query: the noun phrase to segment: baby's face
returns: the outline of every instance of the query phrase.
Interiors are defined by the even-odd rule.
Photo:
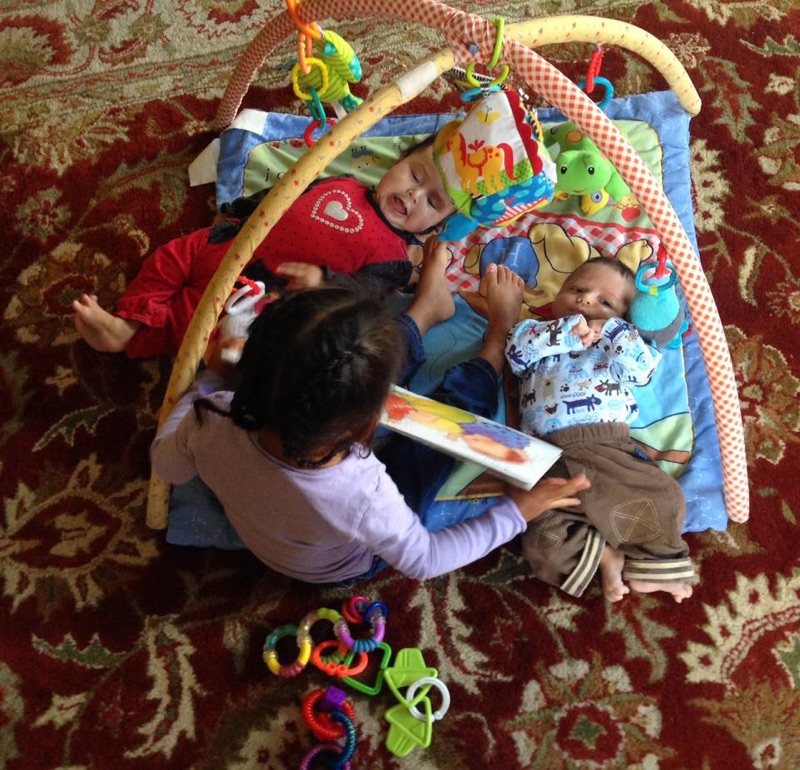
[[[629,308],[636,291],[634,281],[629,281],[612,267],[604,265],[600,262],[584,263],[565,280],[554,301],[552,308],[554,317],[559,318],[574,315],[582,315],[587,321],[598,320],[606,320],[613,317],[624,318]]]
[[[456,210],[454,205],[447,194],[440,176],[434,164],[432,146],[428,145],[411,153],[394,164],[381,179],[376,189],[375,199],[384,217],[394,228],[411,233],[423,233],[435,226]]]

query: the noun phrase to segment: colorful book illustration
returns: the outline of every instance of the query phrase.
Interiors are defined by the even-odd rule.
[[[562,453],[559,448],[502,424],[412,392],[397,386],[393,386],[380,420],[384,427],[438,449],[459,459],[478,464],[509,483],[524,489],[530,489],[545,473]]]

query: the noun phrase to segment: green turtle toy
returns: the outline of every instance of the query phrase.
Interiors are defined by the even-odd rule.
[[[592,215],[604,207],[612,200],[618,203],[624,198],[631,195],[631,190],[621,177],[611,161],[605,156],[591,139],[578,129],[574,122],[570,121],[553,126],[549,131],[545,132],[544,141],[556,166],[557,178],[555,186],[555,199],[565,199],[571,196],[580,196],[581,211],[586,215]]]

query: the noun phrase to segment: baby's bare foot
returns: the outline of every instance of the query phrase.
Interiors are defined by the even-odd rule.
[[[622,579],[622,574],[625,562],[624,555],[605,544],[600,560],[600,565],[602,588],[604,596],[608,602],[618,602],[631,591]]]
[[[519,318],[523,300],[525,283],[522,278],[504,265],[489,264],[481,282],[479,293],[487,297],[487,308],[489,324],[498,327],[504,335],[516,324]]]
[[[455,311],[455,305],[446,276],[446,271],[451,259],[450,253],[444,244],[435,243],[428,246],[427,242],[418,287],[413,301],[407,313],[415,322],[423,335],[434,325],[452,317]]]
[[[503,369],[505,349],[508,333],[519,319],[524,289],[524,282],[522,278],[503,265],[489,264],[481,281],[481,286],[478,296],[486,298],[486,310],[488,325],[480,355],[492,364],[499,373]]]
[[[74,321],[76,328],[86,343],[99,352],[118,352],[122,351],[141,325],[116,316],[101,308],[95,295],[84,294],[72,302],[72,307],[75,313]]]
[[[671,594],[676,602],[680,603],[685,599],[691,597],[693,593],[693,589],[691,585],[687,583],[678,581],[670,582],[653,582],[637,580],[629,580],[630,589],[640,593],[649,593],[661,591]]]

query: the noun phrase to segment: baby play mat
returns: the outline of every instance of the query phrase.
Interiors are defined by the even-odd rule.
[[[749,504],[740,411],[730,358],[716,307],[691,240],[691,220],[685,225],[641,156],[611,119],[585,93],[521,42],[554,42],[563,36],[593,39],[599,31],[588,23],[560,20],[553,23],[511,27],[503,41],[503,56],[529,85],[587,133],[612,161],[637,200],[637,209],[607,210],[601,235],[596,224],[582,225],[564,211],[538,221],[549,233],[532,235],[527,217],[520,218],[516,233],[527,232],[530,242],[545,243],[550,252],[550,238],[569,238],[574,245],[580,239],[589,247],[619,255],[627,249],[643,249],[640,261],[663,246],[677,272],[701,350],[714,409],[727,516],[735,520],[747,519]],[[413,97],[460,58],[466,61],[473,46],[463,41],[499,41],[496,28],[481,19],[456,12],[436,2],[422,0],[411,5],[381,6],[381,12],[408,16],[447,30],[450,46],[353,110],[281,176],[236,238],[197,311],[176,361],[161,420],[194,376],[205,343],[236,278],[274,222],[298,196],[333,161],[397,106]],[[624,25],[605,25],[600,36],[637,48],[665,74],[679,102],[690,112],[698,109],[697,95],[679,63],[659,41]],[[291,19],[278,18],[254,41],[234,74],[217,116],[228,125],[261,57],[291,30]],[[669,406],[675,413],[654,415],[653,446],[660,459],[672,461],[690,451],[687,438],[677,444],[663,436],[683,420],[676,416],[686,412],[688,397]],[[532,301],[548,303],[554,283],[545,279],[569,272],[569,255],[566,268],[532,254],[527,261],[535,267],[536,298]],[[148,522],[155,527],[167,526],[168,490],[155,476],[151,486]],[[474,254],[455,254],[455,262],[468,272],[481,262]],[[638,237],[634,221],[646,216],[653,241]],[[325,5],[325,14],[347,10],[348,2]],[[303,8],[312,19],[317,7],[312,2]],[[468,276],[455,276],[456,285],[470,282]]]
[[[575,196],[526,215],[507,228],[477,231],[463,244],[451,244],[453,258],[448,275],[455,289],[474,289],[485,266],[492,261],[508,265],[526,278],[526,316],[547,317],[548,305],[564,277],[591,254],[626,259],[631,264],[649,260],[657,253],[661,241],[642,208],[636,202],[606,206],[588,216],[582,211],[580,198]],[[683,336],[681,345],[663,350],[664,358],[650,384],[635,390],[640,410],[631,432],[665,471],[679,479],[687,499],[686,531],[725,530],[727,523],[719,448],[708,379],[696,333],[691,331]],[[689,116],[668,90],[612,100],[606,110],[661,185],[693,241],[694,236],[689,169]],[[216,195],[219,204],[257,192],[281,178],[307,150],[302,138],[312,119],[291,115],[248,110],[220,135]],[[456,113],[388,117],[376,124],[323,171],[323,175],[351,174],[371,185],[406,148],[436,131]],[[173,491],[167,539],[175,544],[241,547],[213,497],[198,480]],[[479,349],[486,322],[458,297],[455,317],[431,330],[425,340],[428,362],[411,385],[417,392],[430,393],[450,365],[472,356]],[[463,490],[479,473],[475,468],[459,467],[435,504],[430,519],[435,529],[455,519],[464,505],[477,515],[487,504]],[[538,112],[545,131],[564,122],[564,116],[550,109]]]

